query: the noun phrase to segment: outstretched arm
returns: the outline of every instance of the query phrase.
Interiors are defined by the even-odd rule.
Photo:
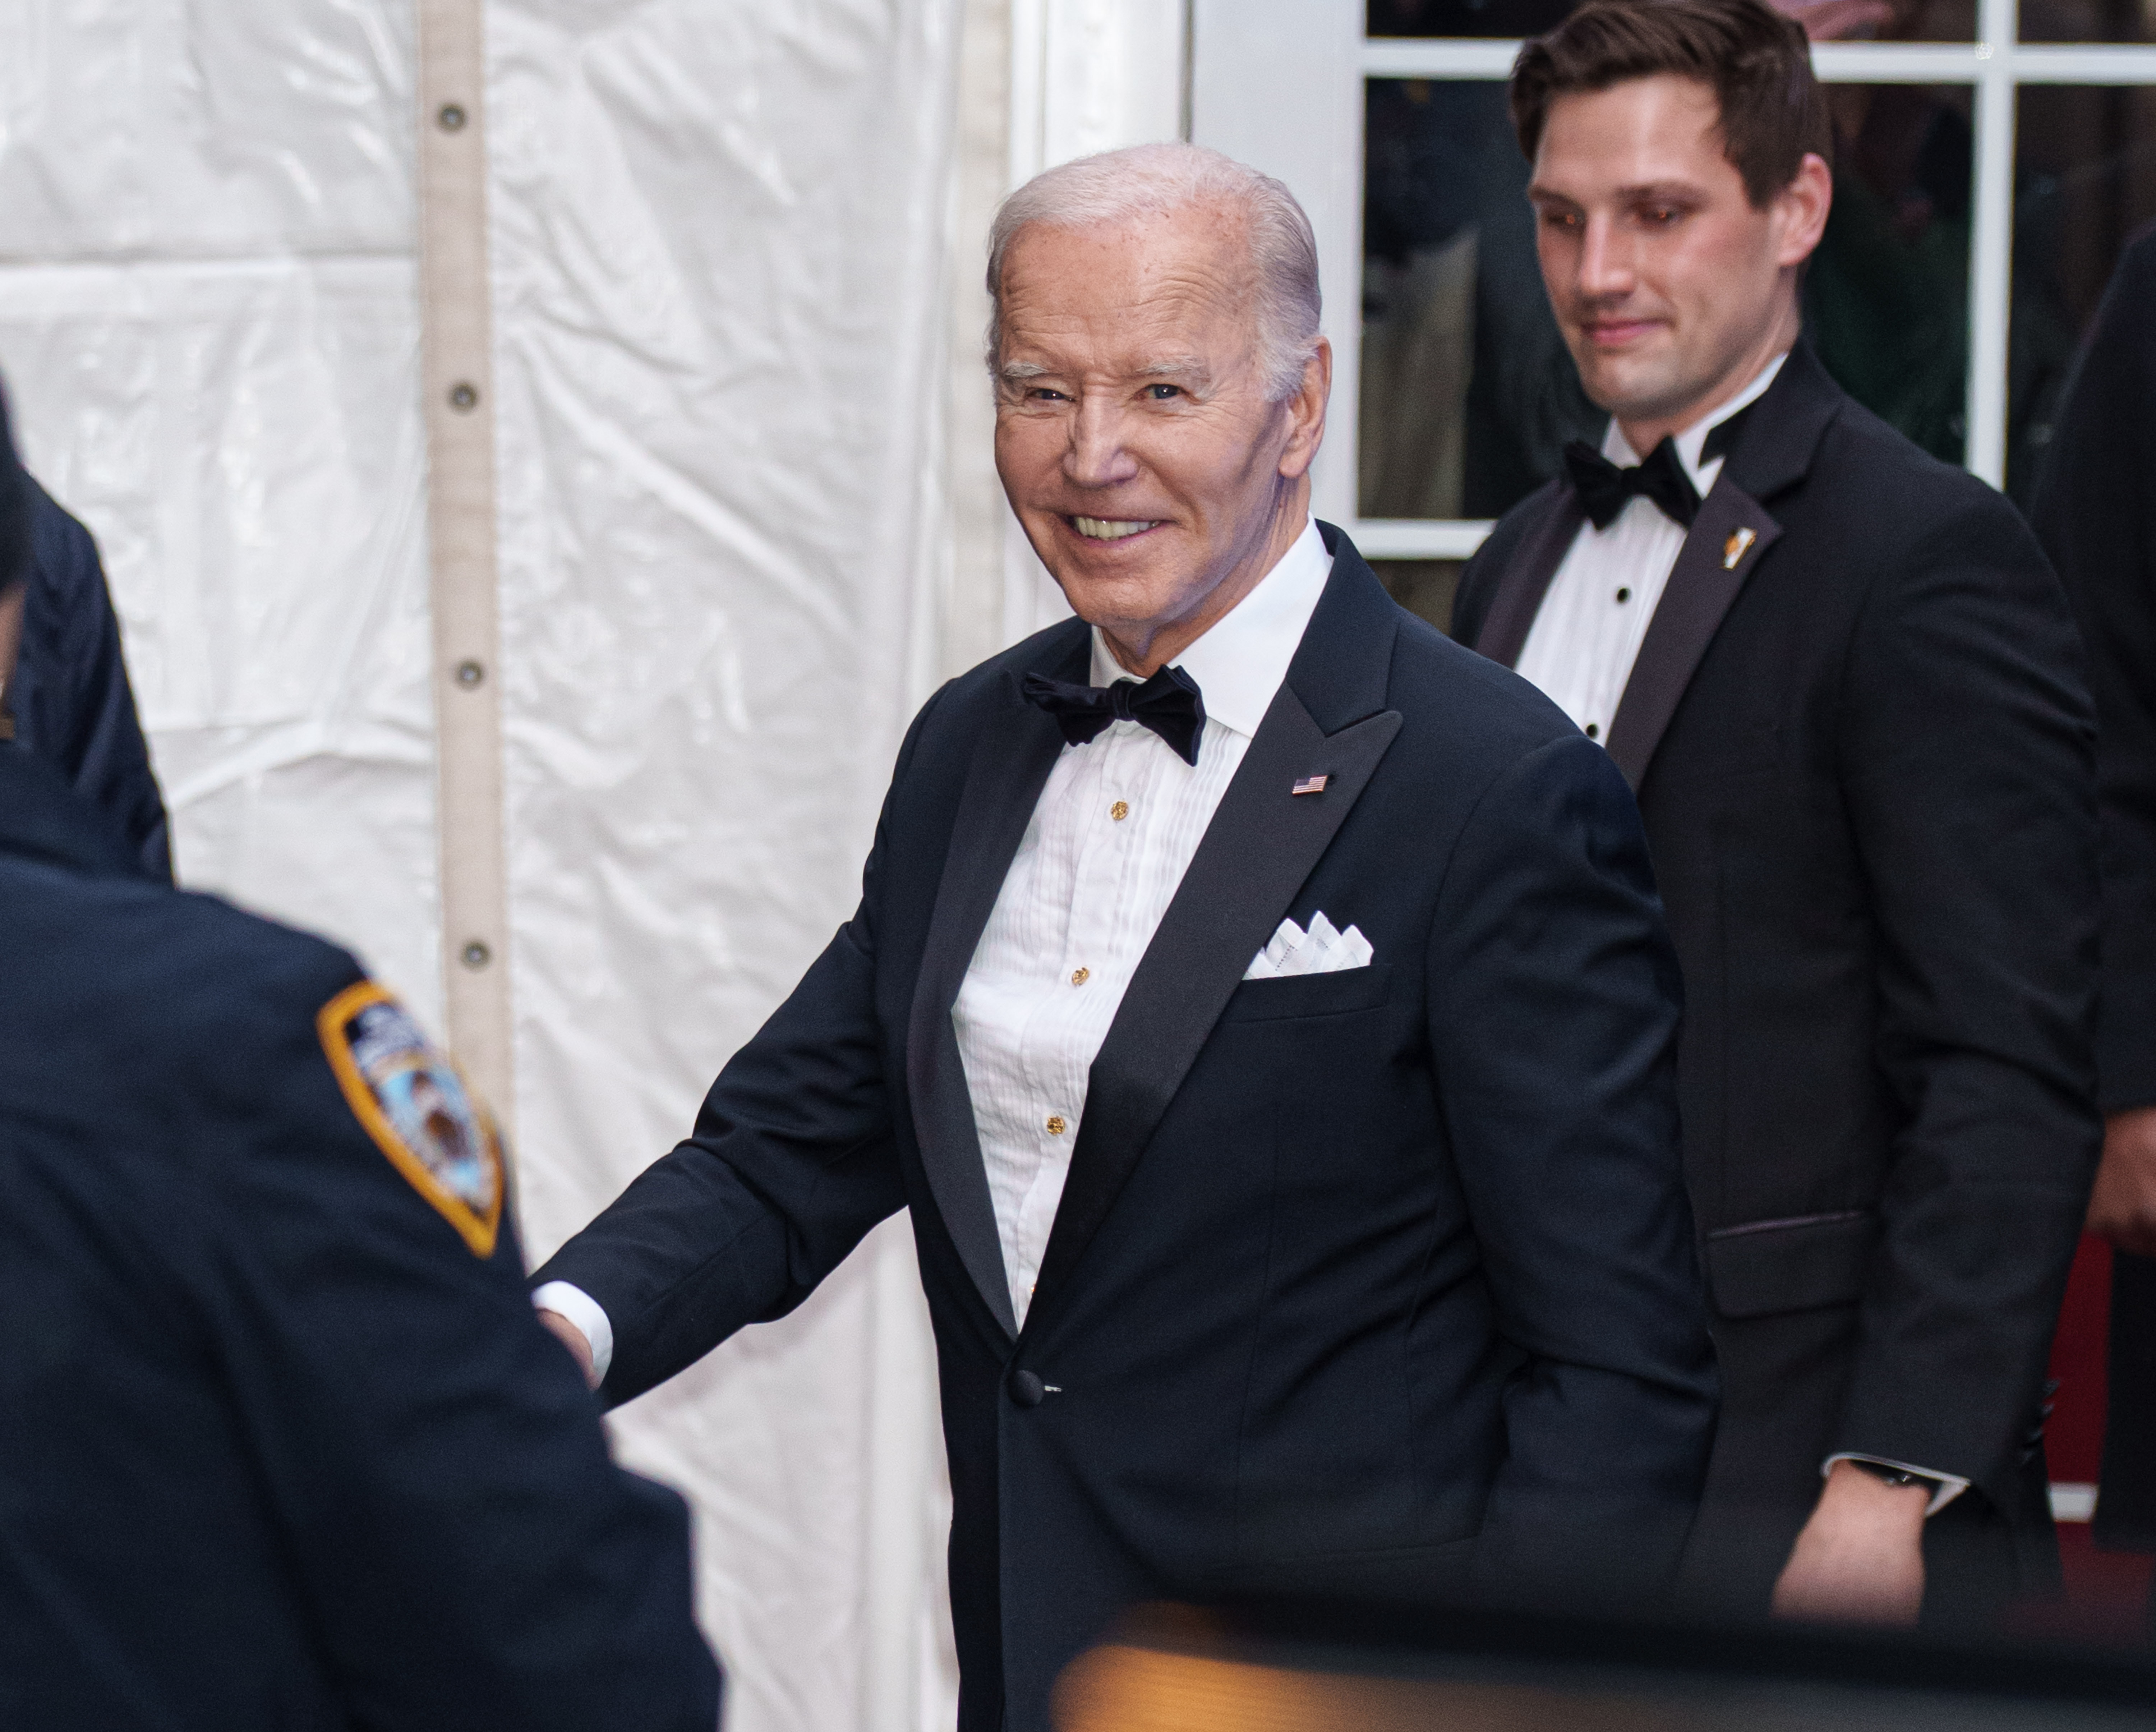
[[[784,1003],[712,1083],[690,1136],[646,1171],[533,1277],[542,1308],[548,1283],[567,1282],[603,1315],[610,1339],[598,1353],[577,1317],[542,1308],[541,1315],[611,1405],[628,1401],[685,1368],[744,1325],[782,1316],[797,1307],[875,1225],[905,1205],[875,995],[875,914],[886,841],[881,821],[864,872],[862,902]],[[916,717],[899,753],[887,814],[937,699]]]
[[[629,1400],[690,1365],[743,1325],[784,1315],[799,1304],[874,1226],[904,1205],[873,999],[873,962],[859,917],[842,928],[788,1000],[713,1082],[690,1136],[650,1168],[536,1273],[534,1282],[568,1282],[603,1307],[613,1333],[613,1352],[600,1388],[610,1405]]]

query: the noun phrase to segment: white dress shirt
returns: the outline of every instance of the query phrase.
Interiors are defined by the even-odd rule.
[[[1195,768],[1139,724],[1118,721],[1084,747],[1065,747],[1040,794],[960,987],[951,1015],[973,1108],[1014,1314],[1023,1325],[1086,1108],[1090,1070],[1132,979],[1296,651],[1333,563],[1313,522],[1301,534],[1251,593],[1175,660],[1199,686],[1205,716]],[[534,1291],[533,1304],[566,1315],[588,1338],[599,1378],[611,1364],[612,1330],[603,1307],[571,1283],[553,1282]],[[1098,686],[1131,678],[1094,630],[1091,680]]]
[[[1635,496],[1604,530],[1584,523],[1552,579],[1521,652],[1516,670],[1548,696],[1592,739],[1604,743],[1650,621],[1686,534],[1650,501]],[[1678,456],[1702,500],[1712,489],[1724,460],[1702,464],[1700,458],[1709,432],[1767,391],[1787,357],[1776,357],[1746,388],[1675,436]],[[1601,447],[1604,456],[1621,467],[1640,463],[1614,417]]]
[[[1194,768],[1138,723],[1119,721],[1084,747],[1066,747],[1050,773],[974,953],[952,1014],[981,1144],[1014,1314],[1023,1325],[1086,1108],[1089,1072],[1130,982],[1291,660],[1330,573],[1332,559],[1312,522],[1253,591],[1175,660],[1199,686],[1206,717]],[[1095,630],[1091,679],[1096,686],[1129,678]]]

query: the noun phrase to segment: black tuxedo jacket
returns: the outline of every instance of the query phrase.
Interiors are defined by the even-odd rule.
[[[1062,738],[1019,691],[1026,671],[1086,680],[1088,630],[1066,621],[947,686],[921,712],[901,749],[855,913],[783,1006],[714,1082],[695,1130],[534,1277],[572,1281],[607,1308],[616,1341],[605,1396],[624,1401],[690,1364],[741,1325],[790,1309],[882,1218],[909,1205],[937,1339],[954,1510],[950,1573],[967,1728],[1045,1728],[1055,1673],[1119,1609],[1143,1600],[1296,1587],[1412,1596],[1458,1586],[1471,1565],[1499,1580],[1605,1560],[1652,1569],[1674,1562],[1704,1468],[1715,1410],[1712,1365],[1677,1150],[1673,1066],[1679,989],[1631,800],[1608,762],[1523,681],[1459,649],[1394,605],[1346,539],[1327,529],[1337,563],[1301,645],[1105,1037],[1026,1326],[1017,1334],[950,1008]],[[1355,970],[1245,983],[1243,972],[1283,918],[1322,912],[1371,940],[1374,963]]]
[[[2156,228],[2150,228],[2128,245],[2067,393],[2032,512],[2034,525],[2071,597],[2087,647],[2098,716],[2103,896],[2098,1062],[2101,1104],[2109,1112],[2156,1105]],[[2156,1551],[2156,1261],[2120,1253],[2115,1257],[2109,1402],[2097,1534],[2102,1542]]]
[[[2049,1529],[2039,1460],[2030,1451],[2046,1359],[2097,1145],[2091,1051],[2097,891],[2092,717],[2074,627],[2059,584],[2015,511],[1990,488],[1925,455],[1845,395],[1801,345],[1746,419],[1675,565],[1608,736],[1609,755],[1635,788],[1688,992],[1680,1068],[1686,1165],[1715,1316],[1725,1407],[1699,1535],[1719,1569],[1763,1596],[1817,1490],[1823,1458],[1845,1450],[1962,1475],[1979,1490],[1956,1524],[1989,1509]],[[1552,483],[1506,517],[1464,573],[1455,630],[1463,641],[1509,665],[1583,517],[1568,484]]]

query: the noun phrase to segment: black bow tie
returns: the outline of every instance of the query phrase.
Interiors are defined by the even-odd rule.
[[[1023,681],[1024,696],[1056,719],[1067,743],[1086,744],[1116,721],[1131,721],[1150,730],[1194,768],[1204,712],[1199,685],[1178,667],[1163,667],[1142,683],[1120,680],[1106,687],[1057,681],[1034,672]]]
[[[1673,438],[1666,436],[1640,465],[1620,468],[1584,440],[1570,441],[1563,450],[1565,466],[1584,509],[1597,531],[1608,527],[1633,496],[1645,497],[1656,506],[1672,522],[1688,530],[1697,513],[1702,501],[1677,453]]]
[[[1644,462],[1634,468],[1619,468],[1584,441],[1571,440],[1563,454],[1569,475],[1595,528],[1604,529],[1634,495],[1650,499],[1673,522],[1689,530],[1702,504],[1697,491],[1676,453],[1671,439],[1666,436]],[[1702,446],[1702,465],[1725,458],[1734,447],[1755,405],[1748,404],[1710,429]]]

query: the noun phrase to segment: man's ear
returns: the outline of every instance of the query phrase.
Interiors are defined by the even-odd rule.
[[[1308,470],[1321,445],[1324,433],[1333,361],[1329,341],[1320,336],[1305,367],[1301,384],[1285,404],[1289,423],[1289,438],[1277,465],[1277,472],[1284,480],[1297,480]]]
[[[1780,227],[1776,264],[1785,269],[1803,265],[1820,242],[1832,204],[1832,172],[1822,157],[1815,152],[1806,152],[1790,182],[1775,198],[1774,210]]]

